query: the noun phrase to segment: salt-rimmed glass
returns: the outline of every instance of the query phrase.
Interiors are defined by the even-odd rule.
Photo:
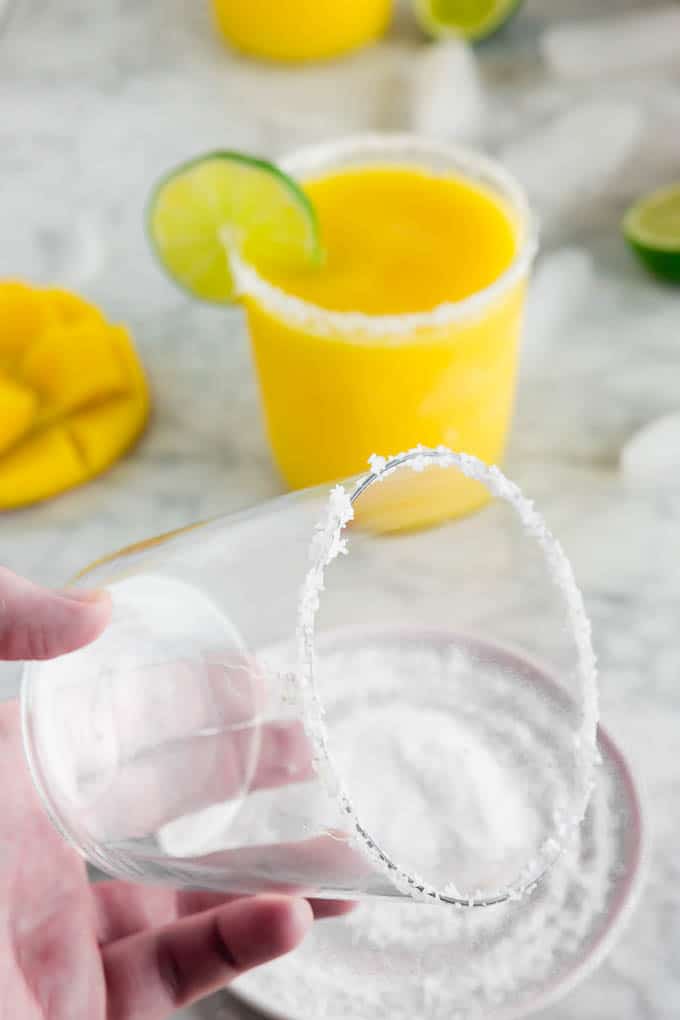
[[[432,309],[408,314],[367,315],[357,311],[332,311],[299,298],[270,283],[256,268],[230,252],[234,274],[246,312],[269,439],[275,463],[292,489],[350,476],[362,470],[374,450],[409,449],[420,443],[463,449],[488,463],[501,462],[513,406],[518,348],[526,282],[537,247],[536,225],[521,187],[503,167],[479,153],[422,136],[382,134],[350,137],[300,150],[281,161],[282,170],[302,181],[362,167],[412,168],[429,175],[461,178],[490,196],[512,221],[516,236],[515,255],[506,269],[486,287],[462,300],[451,300]],[[457,502],[461,512],[479,506],[483,490],[462,480]],[[468,257],[451,241],[451,260]]]
[[[53,662],[26,665],[22,695],[26,749],[34,778],[56,826],[93,863],[119,877],[247,893],[278,889],[325,897],[389,896],[480,905],[522,896],[557,858],[585,814],[595,765],[596,693],[588,625],[568,562],[535,509],[498,470],[443,449],[417,450],[390,461],[374,458],[371,474],[342,486],[309,490],[127,550],[89,570],[82,582],[107,587],[113,598],[113,623],[93,645]],[[395,509],[426,497],[436,480],[463,475],[490,489],[494,501],[482,513],[416,532],[390,531]],[[375,797],[394,806],[387,825],[375,824]],[[405,762],[415,774],[417,789],[408,793],[398,771]]]

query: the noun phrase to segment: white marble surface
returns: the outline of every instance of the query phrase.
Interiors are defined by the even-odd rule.
[[[275,154],[292,145],[357,128],[402,126],[403,72],[423,46],[405,16],[385,44],[336,65],[291,73],[246,63],[226,53],[212,34],[204,4],[193,0],[59,0],[22,0],[0,40],[0,273],[72,285],[102,302],[111,316],[131,324],[151,374],[156,408],[151,428],[135,453],[99,481],[46,505],[0,518],[0,561],[43,582],[58,584],[94,557],[123,544],[279,492],[262,435],[250,359],[239,313],[201,308],[187,301],[160,276],[147,251],[140,218],[149,183],[174,160],[220,145]],[[630,258],[617,233],[621,211],[638,192],[680,176],[680,73],[653,69],[639,75],[570,84],[549,79],[539,61],[537,41],[546,24],[560,15],[585,16],[595,4],[534,0],[504,38],[483,51],[488,108],[478,131],[480,143],[517,165],[544,215],[544,249],[532,297],[517,413],[507,469],[538,502],[572,557],[591,614],[602,671],[603,719],[626,750],[646,789],[654,840],[645,899],[615,952],[592,978],[549,1012],[550,1020],[672,1020],[680,1012],[680,758],[677,753],[680,717],[680,492],[640,492],[623,485],[617,466],[621,446],[638,427],[680,406],[680,292],[650,281]],[[581,131],[564,151],[554,151],[555,124],[573,110],[581,110]],[[653,4],[610,1],[596,6],[612,13]],[[7,697],[15,690],[16,672],[4,667],[0,690]]]

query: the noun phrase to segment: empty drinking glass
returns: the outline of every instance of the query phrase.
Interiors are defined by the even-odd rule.
[[[118,877],[244,893],[278,890],[319,897],[388,896],[482,904],[519,896],[534,884],[557,857],[585,814],[596,756],[596,691],[588,625],[567,559],[532,506],[497,469],[441,448],[419,449],[388,461],[375,457],[370,474],[342,485],[306,490],[127,549],[87,570],[83,582],[109,589],[114,607],[111,625],[92,645],[57,660],[26,665],[23,686],[24,739],[34,778],[57,828],[94,864]],[[462,520],[446,514],[464,477],[489,490],[492,500],[485,510]],[[402,527],[415,501],[438,506],[438,526],[415,531]],[[392,804],[389,824],[375,805]]]

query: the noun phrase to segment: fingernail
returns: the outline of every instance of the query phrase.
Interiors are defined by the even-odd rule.
[[[293,925],[297,930],[296,934],[301,939],[313,921],[314,917],[312,908],[308,900],[299,898],[294,898],[290,904],[291,916],[291,921]]]
[[[91,603],[104,602],[108,601],[110,597],[107,591],[103,589],[64,589],[57,594],[66,599],[82,603]]]

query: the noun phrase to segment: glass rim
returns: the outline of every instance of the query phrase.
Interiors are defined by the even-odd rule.
[[[469,907],[484,907],[518,899],[532,891],[564,851],[574,830],[581,824],[589,805],[599,758],[597,739],[599,708],[596,660],[583,598],[564,551],[530,500],[497,467],[488,465],[472,455],[457,453],[444,446],[433,448],[419,446],[391,457],[371,456],[369,472],[350,482],[350,491],[341,482],[330,491],[325,520],[320,521],[310,547],[310,567],[299,597],[297,623],[297,670],[301,681],[308,737],[313,746],[316,768],[330,795],[339,801],[344,816],[353,827],[352,837],[370,860],[405,894],[417,900]],[[579,724],[573,740],[579,759],[571,815],[545,839],[534,857],[508,886],[485,894],[466,895],[438,888],[401,865],[381,847],[357,812],[331,750],[323,700],[316,673],[316,624],[328,567],[340,554],[350,551],[345,529],[354,516],[354,505],[364,492],[399,470],[410,469],[418,473],[435,466],[460,471],[464,476],[481,482],[495,497],[511,506],[528,535],[538,544],[553,584],[560,592],[577,655],[577,674],[582,687]],[[514,654],[514,650],[508,646],[505,653]]]
[[[281,169],[292,176],[301,178],[330,167],[337,161],[366,154],[367,159],[383,157],[393,150],[404,148],[404,164],[440,160],[447,160],[464,175],[488,184],[506,198],[517,219],[521,232],[519,246],[509,266],[487,286],[460,300],[443,302],[431,309],[409,313],[370,314],[357,311],[332,310],[291,294],[267,280],[235,250],[229,250],[228,255],[238,295],[255,298],[270,312],[286,322],[324,334],[405,335],[425,328],[440,328],[481,315],[489,304],[503,295],[528,272],[538,251],[538,223],[522,187],[501,164],[473,149],[417,134],[401,133],[370,133],[345,136],[337,140],[301,147],[282,159],[279,164]]]

